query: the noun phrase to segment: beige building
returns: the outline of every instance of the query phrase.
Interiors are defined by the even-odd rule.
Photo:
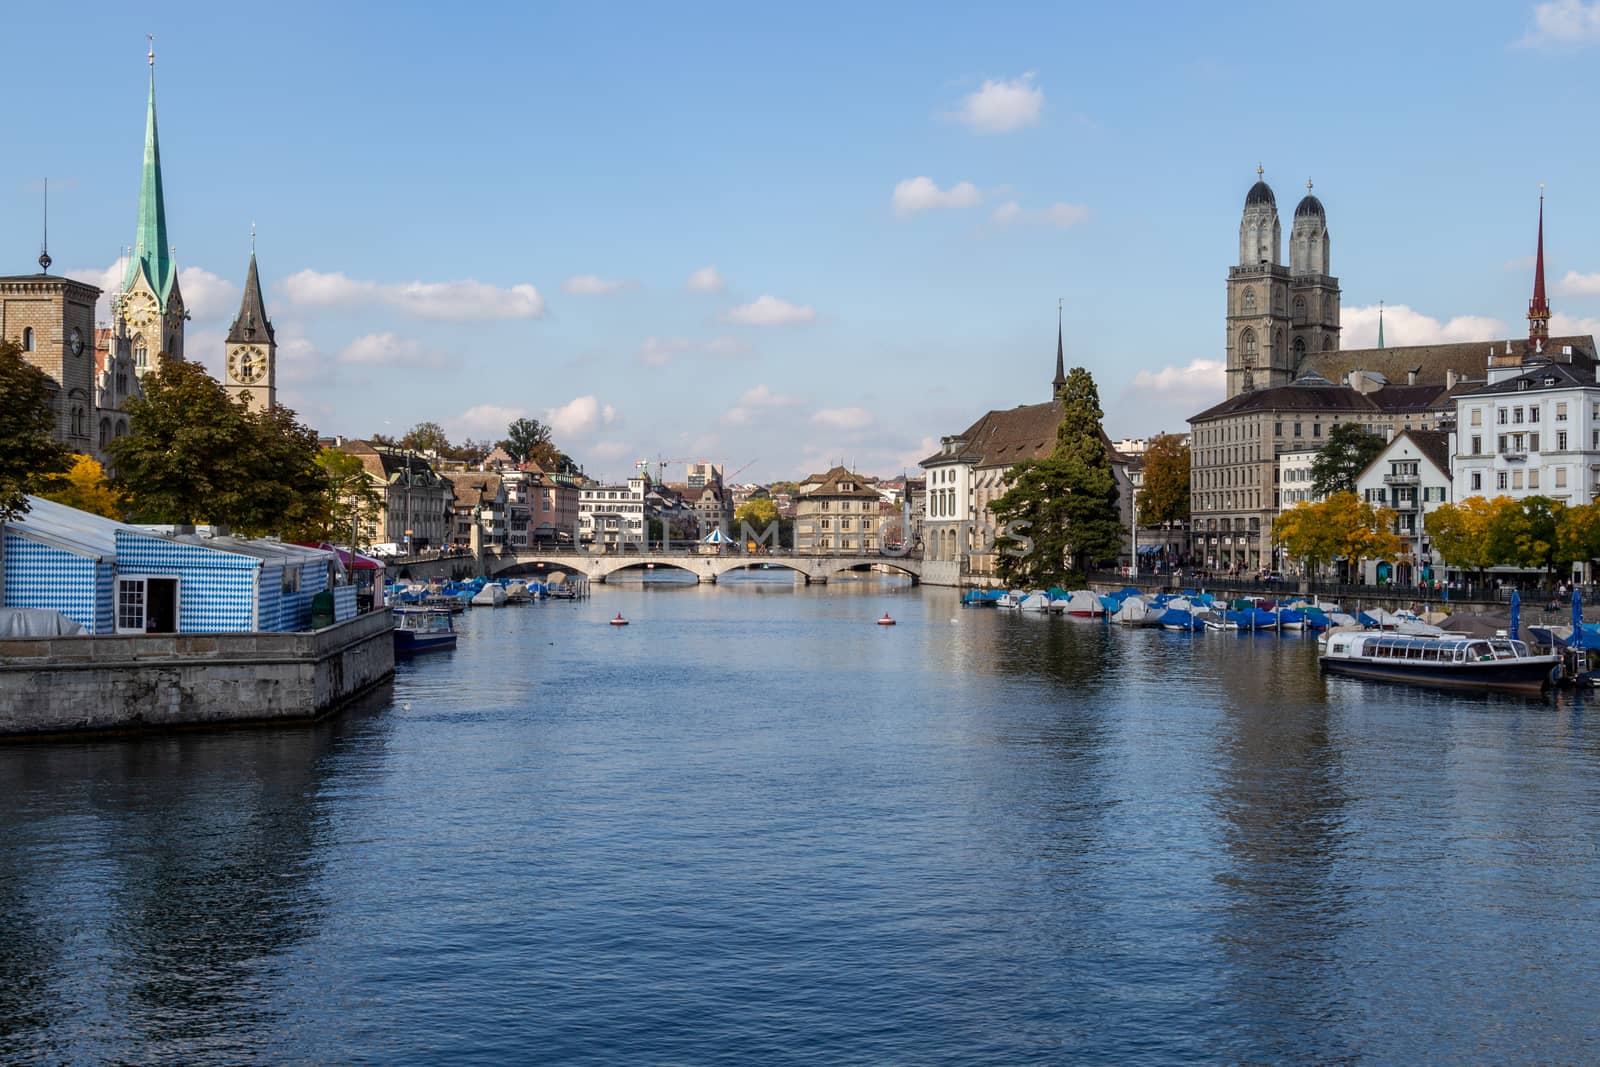
[[[0,278],[0,336],[19,347],[26,362],[44,372],[51,379],[54,438],[76,452],[96,454],[98,415],[96,404],[95,304],[100,294],[99,288],[62,277],[43,274]]]
[[[874,553],[880,549],[879,536],[880,496],[872,486],[871,481],[839,465],[824,473],[811,475],[800,484],[795,500],[795,549],[801,552],[828,553]]]
[[[452,486],[436,470],[427,458],[402,450],[374,446],[364,441],[351,440],[339,444],[339,449],[362,460],[367,476],[380,498],[378,507],[362,516],[360,541],[365,545],[392,544],[404,551],[439,548],[449,543],[454,500]]]

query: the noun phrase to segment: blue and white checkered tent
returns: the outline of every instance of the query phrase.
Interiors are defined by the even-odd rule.
[[[184,633],[237,633],[277,629],[274,618],[257,613],[257,589],[269,583],[257,557],[226,550],[202,540],[165,536],[135,527],[117,532],[119,588],[127,579],[177,579],[177,631]]]
[[[75,620],[90,634],[108,634],[116,632],[113,609],[116,554],[115,531],[129,528],[115,521],[35,497],[29,497],[30,511],[0,526],[0,606],[52,610]]]
[[[296,632],[311,629],[311,598],[334,585],[335,575],[343,571],[337,555],[331,551],[276,541],[222,536],[202,537],[186,533],[170,539],[177,544],[252,559],[259,568],[259,582],[255,590],[256,628],[262,631]]]

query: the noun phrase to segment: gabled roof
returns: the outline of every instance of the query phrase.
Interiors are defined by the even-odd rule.
[[[850,471],[842,465],[836,466],[821,474],[810,475],[801,483],[803,500],[822,497],[845,498],[877,498],[877,491],[870,487],[876,480]],[[843,483],[851,483],[853,488],[847,490],[842,487]]]
[[[1452,477],[1449,446],[1449,434],[1445,431],[1406,429],[1395,435],[1358,475],[1358,479],[1379,465],[1390,461],[1390,452],[1404,439],[1409,439],[1421,455],[1448,479]]]
[[[486,502],[491,502],[499,497],[503,478],[497,473],[489,472],[446,472],[442,475],[453,487],[457,507],[475,507]]]
[[[28,501],[31,510],[0,525],[0,529],[75,555],[97,560],[114,560],[116,556],[116,532],[121,531],[148,536],[147,532],[133,526],[37,497],[29,496]]]
[[[989,411],[965,431],[955,436],[966,443],[958,455],[937,453],[918,464],[926,466],[955,461],[969,461],[979,467],[1010,466],[1027,459],[1038,459],[1050,454],[1056,446],[1058,428],[1062,419],[1062,404],[1058,399],[1047,403],[1020,406],[1010,409]],[[1128,459],[1116,451],[1112,443],[1102,430],[1101,439],[1114,465],[1126,466]]]
[[[1582,386],[1596,387],[1600,385],[1592,369],[1585,373],[1570,364],[1558,363],[1538,363],[1524,368],[1521,374],[1490,385],[1480,386],[1465,395],[1489,395],[1538,390],[1549,388],[1567,389]],[[1553,380],[1549,386],[1544,384],[1546,380]]]

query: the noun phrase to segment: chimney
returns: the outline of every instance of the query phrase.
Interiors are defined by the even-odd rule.
[[[1416,369],[1411,369],[1407,371],[1407,385],[1412,386],[1416,385],[1417,375],[1418,373]]]

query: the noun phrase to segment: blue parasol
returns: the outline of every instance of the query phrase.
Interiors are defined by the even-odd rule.
[[[1514,640],[1518,638],[1521,602],[1520,591],[1513,589],[1510,604],[1510,616],[1509,637]]]
[[[1584,638],[1582,618],[1582,600],[1581,591],[1574,587],[1572,595],[1572,620],[1573,632],[1568,644],[1571,649],[1581,651],[1584,647]]]

